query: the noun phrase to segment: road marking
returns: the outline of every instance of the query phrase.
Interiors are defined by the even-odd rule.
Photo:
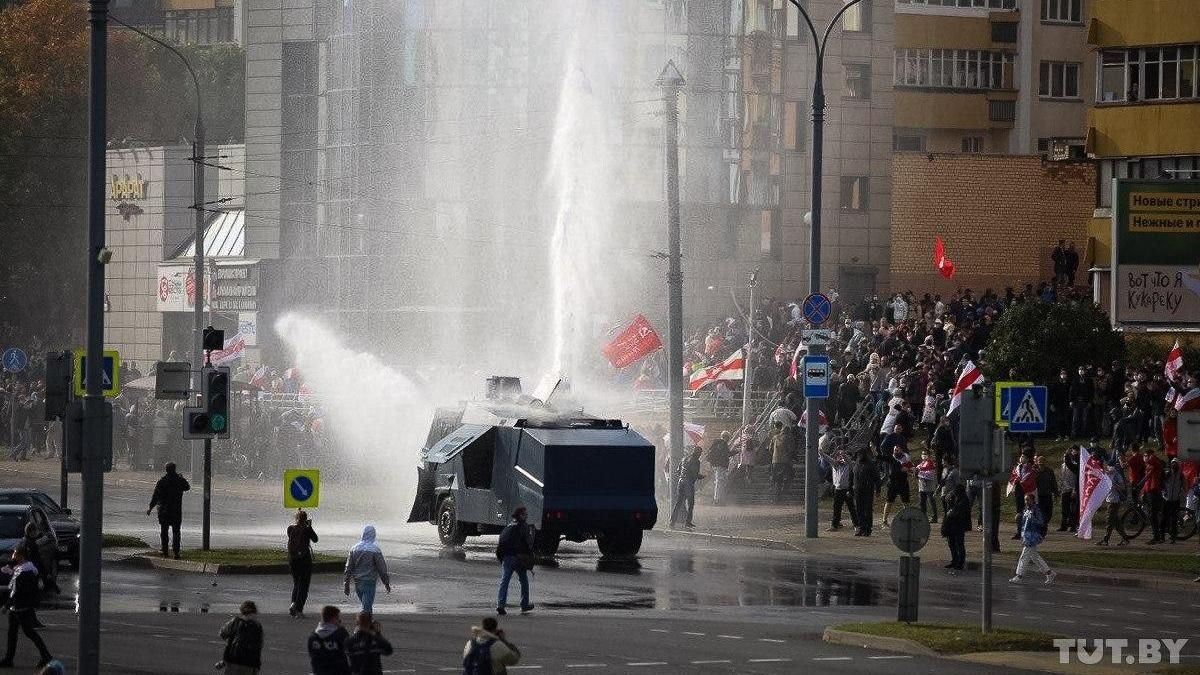
[[[704,636],[707,634],[700,632],[689,632],[685,631],[681,634],[692,636]]]
[[[630,662],[625,664],[630,667],[653,666],[659,666],[668,665],[668,662]]]
[[[735,639],[740,640],[744,638],[742,636],[732,635],[719,635],[716,637],[724,639]]]
[[[720,664],[725,664],[732,663],[732,661],[727,659],[722,660],[698,660],[689,662],[693,665]]]
[[[515,666],[508,666],[507,668],[508,670],[529,669],[540,669],[543,667],[540,665],[519,665]],[[407,671],[410,672],[416,672],[414,671]]]
[[[1045,601],[1034,601],[1033,604],[1043,606],[1050,606],[1058,604],[1054,603]],[[964,611],[972,611],[970,612],[976,611],[973,609],[972,608]]]
[[[850,661],[854,657],[844,656],[835,656],[833,657],[815,657],[811,660],[816,661]]]
[[[178,639],[181,641],[194,642],[198,642],[200,638],[190,637],[180,637],[176,639]]]
[[[1081,593],[1077,591],[1065,590],[1061,590],[1060,592],[1064,594],[1073,595],[1080,595]]]
[[[1160,601],[1160,604],[1169,605],[1176,605],[1179,604],[1175,601]]]
[[[1090,592],[1086,594],[1090,597],[1098,597],[1096,598],[1104,597],[1104,595],[1100,593],[1094,593]]]
[[[996,616],[1007,617],[1011,615],[1007,613],[1005,613],[995,612]]]
[[[1163,615],[1163,617],[1168,619],[1177,620],[1181,618],[1181,616],[1180,615],[1176,615],[1166,614],[1167,615]]]
[[[1161,630],[1160,632],[1167,634],[1174,635],[1178,635],[1179,633],[1178,631],[1172,630]]]
[[[1098,607],[1100,608],[1095,608],[1099,611],[1106,612],[1113,612],[1116,610],[1112,608],[1102,607]]]
[[[1105,628],[1109,627],[1109,624],[1101,623],[1092,623],[1091,625],[1095,627],[1100,627]]]
[[[1067,604],[1066,607],[1076,609],[1083,609],[1083,605],[1073,604]]]
[[[790,662],[793,660],[789,658],[758,658],[756,659],[748,659],[748,663],[771,663]]]
[[[583,664],[566,664],[566,668],[598,668],[607,667],[607,664],[601,663],[585,663]]]
[[[1130,612],[1129,610],[1129,614],[1145,616],[1147,612],[1139,611],[1135,611],[1131,610]]]
[[[785,643],[786,641],[781,639],[759,638],[758,641],[772,643]]]
[[[867,659],[880,660],[907,659],[911,659],[914,657],[910,655],[888,655],[884,656],[868,656]]]
[[[650,629],[650,632],[663,633],[668,633],[671,632],[665,629]]]
[[[1138,627],[1126,626],[1122,629],[1139,632],[1146,630],[1145,629]]]
[[[1054,621],[1061,623],[1069,624],[1073,624],[1077,622],[1074,620],[1061,619],[1057,619]]]

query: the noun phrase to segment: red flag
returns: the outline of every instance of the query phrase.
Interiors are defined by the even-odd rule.
[[[738,350],[723,362],[719,364],[698,370],[690,376],[689,389],[695,391],[713,382],[720,380],[741,380],[744,376],[744,366],[745,362],[742,350]]]
[[[944,245],[940,238],[935,238],[934,265],[942,276],[947,279],[953,278],[955,270],[953,262],[946,257]]]
[[[638,361],[662,346],[661,340],[647,319],[639,313],[627,328],[611,342],[600,350],[615,368],[624,368]]]
[[[1170,351],[1165,364],[1165,374],[1168,381],[1172,382],[1177,379],[1184,366],[1182,352],[1178,339],[1177,338],[1173,347]]]
[[[982,371],[977,368],[973,362],[968,361],[958,379],[954,388],[950,405],[947,414],[954,412],[961,404],[961,398],[963,393],[972,386],[977,383],[982,383],[984,379]]]

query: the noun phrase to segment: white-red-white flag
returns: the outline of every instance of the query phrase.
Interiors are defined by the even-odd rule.
[[[967,361],[959,377],[953,390],[950,404],[948,414],[954,412],[961,404],[962,394],[976,384],[981,384],[985,381],[982,371],[971,361]]]
[[[1181,411],[1200,410],[1200,388],[1193,388],[1185,394],[1176,397],[1174,406],[1176,411]]]
[[[1174,382],[1184,367],[1182,351],[1178,339],[1177,339],[1166,360],[1164,371],[1168,381]]]
[[[828,428],[828,420],[826,415],[823,411],[819,411],[819,421],[818,426],[820,433],[824,433]],[[799,428],[807,428],[807,423],[808,419],[807,410],[801,413],[798,424]]]
[[[213,366],[226,366],[242,358],[246,347],[246,340],[240,333],[225,341],[224,345],[224,349],[209,352],[209,358]]]
[[[1082,448],[1080,455],[1080,469],[1078,478],[1079,498],[1079,510],[1080,514],[1076,537],[1088,540],[1092,538],[1092,519],[1112,489],[1112,480],[1099,457],[1090,454],[1086,448]]]
[[[703,439],[705,431],[705,426],[703,425],[691,422],[684,422],[684,428],[685,436],[691,445],[699,445]]]
[[[792,379],[798,379],[799,361],[803,352],[807,352],[807,347],[802,341],[799,342],[791,360],[789,373]]]
[[[744,367],[745,363],[743,351],[739,349],[723,362],[719,364],[698,370],[690,376],[689,389],[694,391],[719,380],[740,380],[744,378]]]
[[[268,366],[264,365],[258,368],[251,378],[249,383],[254,386],[261,387],[265,385],[266,383],[269,370]]]

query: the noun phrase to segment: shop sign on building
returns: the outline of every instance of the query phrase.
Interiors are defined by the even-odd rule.
[[[113,201],[126,201],[145,200],[147,196],[147,181],[139,174],[132,177],[127,174],[122,175],[112,174],[110,178],[109,191],[109,199]]]
[[[1114,179],[1112,221],[1114,291],[1112,295],[1112,315],[1114,324],[1135,327],[1200,327],[1200,221],[1200,181]]]
[[[217,270],[217,286],[213,302],[215,311],[238,312],[257,312],[257,293],[259,282],[259,269],[256,263],[235,265],[218,265]]]
[[[158,273],[155,288],[158,312],[185,312],[194,310],[196,293],[194,267],[187,263],[163,263],[158,266]],[[206,285],[211,291],[211,279],[206,275],[205,280]],[[212,295],[206,293],[206,298]]]

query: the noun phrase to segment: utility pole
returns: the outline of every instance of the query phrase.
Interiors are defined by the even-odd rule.
[[[748,278],[749,294],[749,306],[746,317],[747,342],[744,363],[744,382],[742,420],[743,434],[749,428],[751,415],[751,404],[753,380],[753,370],[752,355],[754,351],[754,325],[755,303],[754,296],[759,270],[756,269],[750,273]]]
[[[859,4],[862,0],[848,0],[835,15],[824,31],[823,36],[819,36],[807,11],[798,0],[791,0],[810,30],[815,51],[815,71],[812,100],[813,124],[812,142],[810,247],[809,266],[809,294],[819,293],[821,289],[820,261],[823,166],[823,133],[825,118],[825,94],[823,86],[823,63],[827,42],[833,29],[849,9]],[[820,475],[818,467],[819,412],[816,400],[806,399],[807,425],[806,430],[805,475],[805,538],[818,538],[818,519]],[[808,355],[824,355],[824,345],[810,345]]]
[[[104,190],[106,169],[107,39],[108,0],[89,0],[90,47],[89,66],[88,189],[88,223],[89,243],[87,251],[88,274],[86,363],[81,476],[81,532],[78,606],[79,622],[78,649],[78,672],[82,675],[100,675],[101,552],[103,504],[103,455],[105,444],[105,401],[103,395],[104,288],[106,255]]]
[[[679,190],[678,128],[678,93],[685,81],[673,61],[668,61],[656,83],[663,89],[665,110],[666,162],[669,261],[668,278],[669,307],[668,360],[669,419],[671,483],[671,506],[673,515],[678,499],[675,476],[682,462],[684,433],[683,420],[683,333],[681,249]]]

